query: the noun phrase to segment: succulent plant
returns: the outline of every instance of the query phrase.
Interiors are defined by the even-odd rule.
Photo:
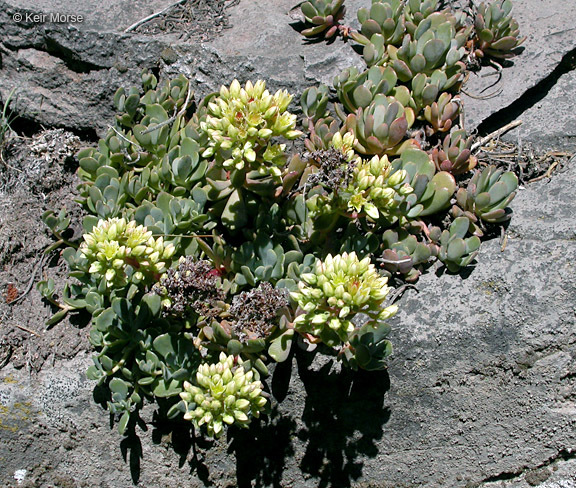
[[[170,244],[165,245],[162,236],[155,239],[145,226],[137,226],[135,221],[128,222],[121,217],[105,220],[100,220],[90,233],[84,235],[84,241],[80,247],[80,251],[91,265],[88,272],[98,277],[103,278],[108,288],[125,286],[129,279],[137,282],[144,281],[152,281],[158,276],[165,271],[167,262],[169,262],[175,251],[174,245]]]
[[[380,225],[390,225],[407,212],[406,197],[413,191],[407,182],[407,173],[403,170],[393,171],[387,156],[375,156],[370,160],[363,160],[359,158],[349,163],[340,160],[338,165],[330,170],[323,168],[308,180],[321,184],[325,192],[311,191],[312,195],[307,201],[307,205],[316,230],[325,232],[330,231],[340,215],[351,219],[368,218],[370,222],[379,221]]]
[[[318,150],[324,150],[330,147],[334,137],[337,134],[341,132],[341,125],[338,121],[331,117],[323,119],[319,119],[310,129],[308,137],[305,141],[306,149],[311,152]]]
[[[322,84],[317,87],[316,86],[310,87],[304,90],[300,99],[300,103],[305,120],[304,127],[313,127],[316,122],[329,116],[329,113],[327,109],[329,89],[326,85]]]
[[[100,218],[105,219],[120,216],[129,199],[129,192],[127,186],[127,178],[120,178],[118,171],[112,167],[107,166],[103,166],[98,169],[96,176],[92,185],[88,185],[81,189],[81,195],[85,197],[82,202],[89,211]]]
[[[391,162],[394,171],[405,170],[408,176],[408,182],[414,191],[405,197],[407,206],[405,217],[411,219],[419,218],[437,213],[442,210],[449,207],[450,199],[456,190],[457,186],[454,177],[445,171],[436,173],[434,165],[427,153],[418,149],[410,148],[403,151],[400,157]]]
[[[399,47],[389,46],[387,50],[389,57],[388,63],[396,72],[400,81],[409,82],[417,73],[423,73],[429,76],[437,69],[443,70],[448,78],[459,75],[465,71],[465,64],[460,60],[466,55],[465,45],[469,31],[467,30],[457,32],[452,18],[444,13],[436,12],[420,22],[413,36],[409,35],[404,36],[402,43]]]
[[[363,54],[363,58],[367,66],[369,67],[385,65],[389,60],[388,45],[384,36],[380,34],[373,34],[370,38],[365,41],[358,41],[364,43]]]
[[[384,248],[381,259],[383,269],[391,276],[397,273],[403,275],[406,282],[412,282],[417,280],[426,264],[437,254],[436,246],[430,243],[419,241],[415,235],[409,233],[406,229],[401,228],[395,230],[389,229],[384,232],[382,236],[382,241]]]
[[[441,146],[433,148],[430,155],[436,167],[437,171],[446,171],[454,175],[465,173],[473,169],[477,163],[477,158],[471,154],[472,137],[467,137],[466,131],[462,129],[454,130],[444,138]]]
[[[287,361],[295,338],[311,347],[318,343],[352,369],[383,370],[392,351],[386,319],[396,313],[396,305],[385,306],[391,277],[412,281],[436,258],[453,273],[472,262],[478,251],[485,222],[498,223],[510,218],[508,206],[519,184],[515,176],[492,167],[475,172],[467,187],[457,191],[456,176],[474,168],[470,137],[454,126],[460,110],[459,92],[465,70],[464,57],[471,63],[473,55],[506,58],[522,43],[507,0],[477,9],[475,38],[463,12],[438,11],[438,0],[374,0],[358,13],[360,32],[339,24],[344,14],[343,0],[308,0],[301,5],[309,27],[304,36],[352,37],[361,44],[368,69],[348,68],[335,78],[334,84],[340,103],[330,100],[330,90],[325,84],[305,90],[300,99],[306,151],[288,158],[285,141],[298,138],[297,117],[287,110],[292,98],[285,89],[269,94],[263,81],[242,85],[236,80],[196,104],[189,80],[183,76],[160,83],[152,73],[143,72],[140,87],[120,88],[113,99],[118,110],[115,123],[97,146],[79,152],[80,200],[88,214],[82,220],[86,235],[77,250],[67,230],[70,220],[62,213],[43,216],[58,240],[52,247],[71,245],[62,254],[74,279],[58,296],[53,279],[38,284],[44,297],[60,309],[49,323],[83,308],[92,316],[90,340],[96,351],[86,376],[99,382],[122,435],[135,426],[144,401],[162,399],[160,412],[171,418],[181,415],[217,438],[228,424],[245,426],[265,409],[268,400],[258,374],[268,375],[267,361]],[[452,206],[452,222],[440,213]],[[428,153],[419,149],[437,143]]]
[[[254,240],[243,242],[231,256],[230,270],[235,274],[234,279],[235,289],[245,286],[254,286],[261,281],[268,281],[275,283],[287,277],[292,266],[298,267],[302,262],[304,256],[296,239],[292,236],[285,239],[274,240],[263,230],[258,230],[255,235]]]
[[[375,156],[370,160],[362,160],[355,166],[352,180],[348,188],[348,192],[351,196],[348,202],[348,209],[360,213],[364,213],[372,219],[377,220],[382,217],[392,223],[397,220],[398,210],[407,195],[414,191],[407,182],[407,171],[401,170],[392,172],[392,168],[386,156]]]
[[[153,109],[149,108],[153,105],[158,105],[166,112],[175,112],[184,107],[186,100],[191,101],[188,96],[189,88],[189,82],[185,76],[181,75],[164,83],[159,88],[156,77],[144,69],[141,77],[142,81],[142,87],[145,94],[141,97],[139,88],[133,87],[127,90],[123,88],[119,88],[114,95],[114,103],[117,109],[121,114],[116,117],[117,122],[122,126],[128,128],[132,128],[139,123],[145,113],[152,116]]]
[[[376,95],[373,102],[366,108],[359,107],[354,114],[350,114],[346,119],[345,128],[353,133],[358,142],[354,148],[361,154],[370,155],[398,154],[406,147],[411,145],[411,141],[405,139],[407,131],[414,121],[414,114],[411,108],[406,108],[394,98],[381,95]]]
[[[454,120],[460,113],[461,104],[459,99],[444,91],[439,97],[438,101],[424,108],[424,118],[430,124],[426,126],[426,131],[428,135],[431,135],[438,132],[448,132],[452,128]]]
[[[387,285],[387,278],[380,276],[368,256],[360,261],[355,252],[333,256],[329,254],[324,261],[317,261],[313,272],[303,274],[297,291],[290,294],[304,312],[294,320],[294,326],[297,331],[308,334],[331,347],[337,346],[348,341],[350,335],[355,329],[352,319],[357,313],[364,313],[374,322],[380,322],[394,315],[397,310],[397,306],[381,307],[390,289]]]
[[[369,255],[373,255],[379,251],[381,246],[380,237],[378,230],[379,226],[373,225],[359,225],[364,223],[357,220],[349,220],[342,233],[339,237],[339,241],[340,247],[335,250],[340,254],[354,252],[360,257],[364,257]]]
[[[476,256],[481,243],[477,236],[466,237],[470,229],[470,220],[465,217],[457,217],[450,225],[449,229],[443,231],[441,235],[439,244],[438,257],[446,266],[449,271],[454,272],[458,272],[461,267],[464,267],[471,263]]]
[[[183,417],[187,420],[191,420],[198,429],[205,424],[209,435],[217,438],[223,434],[225,425],[235,424],[243,427],[247,427],[252,417],[259,417],[267,402],[263,394],[263,386],[256,371],[250,370],[246,371],[240,358],[221,353],[218,362],[214,364],[203,363],[199,366],[195,376],[195,385],[184,381],[184,390],[180,395],[185,404],[186,411]]]
[[[205,122],[201,122],[201,129],[207,133],[209,140],[208,147],[202,155],[207,158],[213,157],[228,170],[254,170],[263,175],[269,175],[279,178],[281,173],[280,167],[285,164],[284,145],[271,143],[272,138],[281,136],[287,139],[295,139],[301,135],[300,131],[295,130],[296,116],[286,110],[293,97],[285,90],[278,90],[273,96],[266,90],[265,82],[260,80],[253,85],[249,80],[243,89],[238,81],[234,80],[229,88],[222,86],[218,97],[213,99],[208,105],[208,115]]]
[[[408,0],[404,9],[404,14],[406,29],[407,32],[413,36],[421,22],[434,13],[438,11],[438,0]]]
[[[286,194],[305,168],[305,164],[295,158],[286,166],[285,144],[275,142],[272,138],[279,137],[294,139],[302,133],[295,130],[296,116],[285,111],[292,97],[285,91],[280,90],[270,96],[262,80],[253,85],[248,81],[243,89],[235,79],[230,88],[222,87],[219,97],[212,99],[208,104],[208,114],[204,122],[200,122],[200,130],[207,134],[208,148],[203,152],[203,156],[213,158],[205,174],[207,184],[205,188],[211,205],[209,215],[212,221],[220,223],[232,231],[237,231],[245,227],[248,221],[256,217],[263,197],[271,199],[280,194]]]
[[[302,34],[307,37],[313,37],[321,35],[327,40],[342,32],[343,37],[347,37],[349,29],[339,23],[344,17],[346,10],[344,4],[344,0],[309,0],[301,4],[301,10],[304,15],[306,21],[315,26],[303,30]]]
[[[205,232],[214,228],[217,223],[208,221],[208,216],[205,211],[205,205],[207,201],[206,192],[200,188],[194,188],[189,198],[173,196],[165,192],[160,192],[154,202],[145,200],[136,208],[125,213],[140,225],[144,225],[155,234],[162,235],[170,235],[171,242],[177,250],[177,255],[194,255],[198,249],[199,240],[193,235],[200,231]]]
[[[153,294],[146,294],[133,301],[123,298],[114,298],[110,307],[103,310],[93,318],[90,334],[90,341],[98,351],[93,357],[94,365],[87,369],[87,378],[95,380],[109,392],[108,410],[112,413],[122,414],[117,426],[121,434],[125,434],[130,418],[136,416],[143,403],[145,397],[175,399],[182,390],[182,384],[188,371],[195,370],[199,362],[199,353],[195,349],[191,340],[176,329],[169,333],[163,331],[163,323],[159,317],[161,308],[160,297]]]
[[[355,112],[359,107],[366,108],[374,99],[377,94],[387,95],[391,94],[396,85],[397,79],[395,71],[389,67],[385,68],[378,66],[373,66],[361,73],[354,67],[346,69],[339,75],[335,77],[334,84],[339,99],[349,113]]]
[[[366,8],[360,8],[357,14],[359,22],[361,26],[359,33],[355,32],[351,34],[352,39],[365,46],[369,44],[374,35],[378,35],[382,39],[382,43],[386,45],[400,45],[405,34],[404,15],[404,4],[399,0],[387,0],[385,1],[373,1],[370,9]]]
[[[78,153],[80,164],[79,175],[84,181],[80,188],[81,202],[92,213],[103,219],[127,215],[127,208],[139,205],[145,200],[153,202],[158,194],[163,191],[181,197],[188,194],[203,181],[208,163],[200,157],[205,142],[198,132],[198,114],[204,111],[202,104],[194,116],[187,118],[194,102],[188,81],[183,75],[157,86],[156,78],[149,73],[144,73],[142,88],[119,89],[115,96],[115,104],[120,112],[116,124],[99,143],[97,148],[87,148]]]
[[[518,185],[517,176],[511,172],[506,172],[493,166],[487,166],[481,171],[476,171],[466,189],[460,188],[455,196],[459,208],[453,208],[453,214],[458,216],[464,214],[474,222],[476,217],[486,222],[497,223],[509,220],[512,212],[508,205],[515,196]]]
[[[369,371],[378,370],[386,369],[386,360],[392,353],[392,345],[390,341],[386,339],[390,331],[389,325],[385,323],[372,324],[368,323],[360,327],[357,327],[350,335],[348,344],[343,347],[339,354],[339,356],[347,366],[355,370],[361,368]]]
[[[496,0],[489,4],[482,2],[478,7],[474,20],[474,25],[476,33],[475,44],[475,55],[479,57],[489,56],[494,58],[503,59],[510,58],[517,54],[516,48],[520,46],[526,38],[524,37],[520,38],[518,24],[514,18],[510,15],[512,8],[512,2],[509,0]]]
[[[410,83],[410,88],[403,86],[398,87],[393,94],[403,105],[412,107],[415,111],[417,117],[421,118],[421,113],[424,108],[438,101],[439,97],[445,92],[454,90],[460,87],[461,76],[457,75],[448,78],[444,70],[434,70],[430,76],[423,73],[416,74]]]

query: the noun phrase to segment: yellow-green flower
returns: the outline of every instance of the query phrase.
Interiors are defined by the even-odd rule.
[[[219,358],[219,362],[215,364],[203,364],[199,366],[196,375],[196,386],[184,381],[184,391],[180,395],[185,404],[186,410],[184,418],[192,421],[197,428],[206,425],[208,434],[217,438],[224,432],[224,424],[230,425],[235,424],[245,427],[250,423],[250,417],[259,417],[267,401],[262,392],[262,384],[259,380],[258,373],[252,370],[245,371],[241,358],[221,352]]]
[[[354,147],[357,142],[357,140],[352,132],[348,131],[342,136],[340,132],[336,132],[332,138],[330,145],[345,155],[347,160],[350,161],[354,160],[356,156],[354,149]]]
[[[370,160],[357,159],[357,163],[354,169],[352,180],[348,188],[348,194],[352,195],[348,203],[348,210],[353,210],[359,213],[364,212],[371,218],[375,220],[382,216],[393,222],[397,219],[395,212],[404,201],[406,196],[414,191],[407,181],[407,172],[403,170],[392,172],[391,165],[386,155],[381,157],[375,156]]]
[[[256,170],[261,174],[279,176],[278,166],[285,164],[285,145],[273,143],[272,138],[281,136],[286,139],[295,139],[301,135],[300,131],[295,130],[296,115],[287,112],[287,108],[292,99],[286,90],[278,90],[273,96],[266,90],[264,81],[259,80],[253,85],[249,80],[243,88],[238,81],[234,80],[229,88],[222,86],[218,97],[208,104],[208,114],[205,121],[201,123],[201,129],[209,136],[208,148],[203,152],[204,157],[215,157],[226,169],[249,170]]]
[[[304,312],[295,319],[294,325],[297,330],[311,334],[319,338],[328,345],[333,347],[346,342],[355,328],[352,319],[358,313],[364,313],[373,320],[382,321],[394,315],[397,310],[397,306],[381,307],[390,289],[387,285],[387,278],[380,275],[368,257],[361,260],[353,253],[333,256],[329,254],[324,261],[317,261],[314,272],[301,275],[298,291],[291,294]]]
[[[166,262],[173,256],[175,249],[172,244],[164,244],[162,237],[155,239],[147,228],[132,221],[128,222],[123,218],[112,218],[105,220],[100,220],[90,233],[84,235],[84,241],[80,246],[80,251],[89,262],[90,266],[88,272],[105,278],[107,287],[118,287],[126,285],[129,271],[132,278],[138,282],[145,280],[153,281],[167,269]]]

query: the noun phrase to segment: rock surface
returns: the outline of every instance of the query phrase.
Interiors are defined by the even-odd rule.
[[[266,78],[272,88],[285,88],[296,93],[317,82],[329,83],[344,68],[361,62],[350,45],[338,42],[331,45],[304,42],[295,28],[300,17],[294,1],[288,0],[264,2],[244,0],[229,9],[232,27],[210,42],[182,41],[174,34],[153,37],[122,32],[134,21],[161,10],[172,2],[140,1],[77,2],[48,0],[36,1],[2,0],[0,4],[0,26],[3,32],[2,65],[0,72],[0,95],[4,100],[12,88],[17,88],[19,112],[46,126],[58,126],[102,134],[114,114],[110,96],[118,87],[136,83],[142,67],[156,69],[168,75],[183,72],[196,81],[199,96],[215,90],[223,80]],[[501,82],[483,92],[495,79],[489,67],[471,77],[466,87],[467,93],[483,96],[495,92],[500,94],[485,101],[463,95],[466,111],[466,126],[470,130],[480,126],[484,133],[500,127],[503,119],[517,115],[539,101],[562,74],[574,63],[576,11],[568,1],[516,0],[514,13],[526,37],[525,52],[503,71]],[[83,22],[71,24],[29,21],[29,14],[71,13],[83,16]],[[348,17],[354,25],[354,12],[365,3],[360,0],[348,0]],[[564,130],[564,121],[556,119],[550,130],[557,133]],[[166,49],[173,50],[179,59],[175,62],[166,56]],[[23,15],[23,22],[14,22],[14,15]]]
[[[29,342],[29,347],[59,345],[71,338],[85,346],[79,354],[74,346],[65,354],[43,357],[44,366],[37,374],[23,363],[12,362],[0,370],[0,486],[12,487],[238,486],[398,488],[403,487],[576,488],[576,202],[572,196],[576,178],[575,160],[564,171],[521,190],[513,203],[514,214],[504,252],[496,239],[485,243],[475,269],[458,275],[428,273],[418,282],[418,294],[409,289],[400,301],[400,314],[392,321],[395,352],[387,372],[352,374],[321,358],[311,359],[297,352],[291,364],[278,366],[273,377],[274,415],[215,443],[191,437],[182,424],[157,424],[150,410],[143,413],[147,431],[123,440],[109,426],[108,415],[93,401],[99,397],[83,374],[90,362],[85,328],[60,325]],[[173,35],[149,37],[121,33],[130,23],[170,3],[144,0],[82,3],[51,0],[0,0],[1,53],[0,90],[3,99],[17,86],[18,109],[37,122],[87,133],[104,131],[114,115],[110,97],[118,86],[136,82],[143,67],[158,69],[164,74],[185,73],[196,81],[201,95],[232,79],[266,79],[272,89],[284,87],[295,93],[318,81],[329,83],[334,75],[359,59],[349,44],[307,44],[290,24],[297,20],[292,0],[257,1],[243,0],[229,11],[232,27],[211,42],[181,42]],[[502,95],[486,101],[465,98],[467,127],[499,128],[510,110],[526,124],[510,136],[545,147],[574,148],[574,72],[568,68],[575,45],[576,12],[568,1],[516,0],[515,13],[527,37],[525,53],[503,72]],[[17,233],[19,207],[35,223],[47,204],[38,196],[37,206],[23,207],[0,198],[0,237],[17,243],[16,250],[32,257],[47,244],[39,226],[27,226]],[[35,289],[19,308],[18,325],[39,332],[49,313]],[[14,23],[14,13],[59,11],[87,15],[83,24]],[[348,1],[350,13],[367,2]],[[479,88],[473,79],[467,87],[473,94]]]
[[[511,60],[511,65],[502,70],[501,82],[494,84],[497,78],[495,69],[485,68],[477,75],[472,75],[465,88],[466,92],[475,95],[484,96],[495,92],[499,94],[486,100],[478,100],[464,94],[462,97],[466,110],[467,129],[471,130],[484,123],[485,131],[489,132],[516,118],[528,108],[546,96],[547,92],[554,84],[563,70],[560,66],[572,70],[576,51],[576,11],[570,3],[559,0],[518,0],[514,2],[513,14],[520,26],[522,36],[526,36],[523,55]],[[542,131],[554,130],[563,127],[564,120],[557,120],[553,127],[541,126]]]

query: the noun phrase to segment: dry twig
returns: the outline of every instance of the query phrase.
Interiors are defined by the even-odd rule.
[[[33,270],[30,278],[26,288],[23,293],[9,303],[12,305],[24,299],[24,298],[31,290],[34,284],[35,278],[37,273],[39,269],[41,269],[48,254],[43,253],[41,257],[38,261]]]
[[[518,126],[522,124],[522,120],[516,120],[512,122],[489,134],[478,141],[472,145],[471,149],[472,153],[481,147],[491,140],[499,138],[501,135]]]
[[[124,32],[130,32],[136,29],[140,26],[149,21],[155,18],[159,17],[174,7],[184,3],[188,0],[179,0],[160,11],[152,14],[136,22],[127,28],[126,28]]]
[[[183,115],[186,111],[191,97],[193,93],[191,89],[191,84],[188,79],[188,90],[186,99],[180,111],[178,112],[168,119],[160,123],[141,132],[144,135],[159,129],[173,122],[179,117]]]
[[[416,286],[407,282],[396,289],[389,295],[389,299],[390,303],[393,303],[401,297],[406,290],[411,288],[416,290],[418,293],[418,290]]]
[[[16,327],[22,330],[38,337],[41,337],[41,335],[31,329],[25,327],[18,324],[15,324],[15,328]]]

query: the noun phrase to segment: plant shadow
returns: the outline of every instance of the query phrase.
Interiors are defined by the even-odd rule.
[[[280,488],[284,486],[282,477],[287,458],[294,455],[294,448],[292,444],[292,439],[296,431],[296,422],[292,417],[280,414],[276,405],[268,416],[264,416],[261,420],[252,422],[249,429],[230,429],[229,434],[230,443],[228,449],[228,453],[234,453],[236,460],[236,475],[238,488],[246,488],[254,486],[271,486],[275,488]]]
[[[334,361],[330,360],[316,372],[311,367],[315,354],[296,351],[296,375],[292,374],[291,360],[277,364],[271,379],[272,393],[277,403],[269,414],[259,421],[252,422],[249,429],[229,429],[229,453],[234,453],[236,457],[237,486],[241,488],[255,486],[271,486],[278,488],[283,486],[283,474],[289,464],[286,459],[300,460],[297,469],[306,476],[317,479],[319,487],[336,486],[346,487],[362,476],[363,466],[362,457],[375,457],[378,452],[377,442],[383,437],[383,428],[390,418],[390,411],[384,404],[384,396],[391,386],[387,371],[368,372],[364,371],[355,372],[346,369],[330,371],[334,365]],[[301,410],[288,413],[282,403],[290,394],[289,383],[297,375],[307,393],[301,419],[298,423],[293,416]],[[293,445],[297,441],[302,447]]]
[[[362,477],[365,458],[377,457],[378,442],[382,439],[384,428],[390,417],[390,411],[384,404],[384,398],[391,385],[387,371],[353,371],[335,366],[335,360],[329,358],[319,369],[313,362],[317,354],[296,350],[294,363],[291,359],[276,365],[269,382],[274,400],[269,412],[251,423],[248,428],[229,427],[227,436],[228,452],[236,457],[236,487],[241,488],[268,486],[279,488],[285,486],[284,474],[290,465],[306,477],[316,479],[318,487],[338,486],[347,487]],[[179,457],[179,468],[189,465],[191,473],[195,473],[204,486],[214,486],[208,453],[215,443],[193,428],[189,422],[182,420],[167,420],[164,409],[160,408],[153,417],[152,442],[174,451]],[[131,425],[128,434],[120,444],[124,459],[130,466],[133,482],[138,483],[140,476],[140,461],[142,457],[142,446],[135,430],[136,425]],[[294,380],[301,382],[306,393],[306,400],[302,410],[290,397],[292,390],[290,386]],[[301,411],[301,421],[297,418]]]
[[[340,371],[330,371],[333,365],[331,361],[317,371],[311,370],[312,354],[297,354],[298,373],[304,385],[307,395],[302,418],[304,426],[298,433],[299,439],[307,443],[304,456],[300,464],[300,471],[318,479],[318,487],[337,486],[346,487],[362,476],[363,464],[361,457],[375,457],[378,452],[377,442],[383,437],[383,428],[390,418],[390,409],[384,406],[384,397],[390,386],[388,371],[351,371],[344,368]]]
[[[153,443],[159,445],[163,445],[173,450],[179,457],[178,467],[182,468],[188,463],[191,473],[195,473],[199,480],[203,482],[204,486],[212,486],[213,484],[210,478],[210,472],[206,463],[205,465],[203,452],[211,448],[214,442],[210,439],[205,438],[201,433],[197,435],[194,428],[191,423],[182,419],[174,420],[168,420],[166,417],[166,408],[161,408],[160,411],[154,412],[153,422],[152,439]]]

